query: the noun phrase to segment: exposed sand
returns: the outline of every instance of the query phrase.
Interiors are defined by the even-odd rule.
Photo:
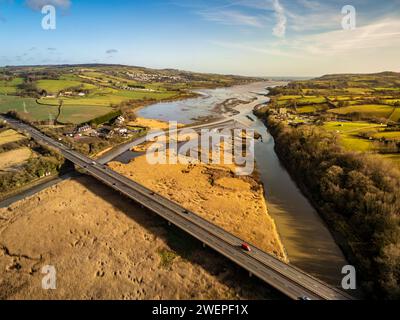
[[[135,126],[149,128],[149,130],[165,130],[169,128],[169,124],[170,123],[152,119],[140,118],[140,117],[133,121],[128,123],[129,126]],[[183,126],[178,124],[178,127],[182,127]]]
[[[219,165],[208,165],[197,163],[186,165],[182,164],[172,165],[150,165],[147,161],[146,156],[141,156],[126,164],[115,162],[108,164],[112,169],[144,185],[150,189],[177,203],[250,243],[269,253],[273,254],[284,261],[287,261],[284,249],[282,245],[274,222],[268,213],[261,184],[253,177],[238,177],[233,174],[233,166]]]
[[[130,201],[88,177],[83,177],[73,181],[65,181],[9,208],[0,210],[0,299],[237,299],[257,299],[282,298],[258,280],[249,278],[245,272],[210,250],[202,248],[200,243],[168,226],[164,221],[153,214],[138,208]],[[57,271],[57,289],[48,291],[41,288],[42,277],[41,270],[44,265],[54,265]],[[237,186],[230,184],[230,178],[220,178],[217,183],[231,188],[242,187],[243,181]]]

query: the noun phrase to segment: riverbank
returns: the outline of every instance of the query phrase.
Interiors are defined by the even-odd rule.
[[[392,167],[389,162],[385,163],[378,158],[371,155],[359,153],[352,153],[345,150],[337,143],[335,136],[315,127],[303,127],[295,129],[270,117],[268,121],[270,129],[277,142],[276,149],[286,167],[303,192],[307,196],[324,219],[332,232],[337,242],[342,248],[350,262],[357,267],[357,288],[375,298],[392,297],[398,297],[398,252],[392,249],[398,244],[398,238],[390,235],[398,233],[398,219],[395,214],[400,203],[399,191],[400,172]]]

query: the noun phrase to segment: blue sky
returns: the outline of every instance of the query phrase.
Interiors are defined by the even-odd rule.
[[[400,0],[223,0],[154,0],[150,1],[124,0],[0,0],[0,65],[22,65],[80,63],[116,63],[161,68],[177,68],[195,71],[264,76],[316,76],[329,73],[358,72],[375,72],[387,70],[400,71],[399,57],[400,49]],[[43,30],[41,26],[43,15],[40,8],[48,3],[57,8],[57,24],[55,30]],[[353,30],[342,30],[342,9],[343,5],[352,5],[356,8],[357,28]]]

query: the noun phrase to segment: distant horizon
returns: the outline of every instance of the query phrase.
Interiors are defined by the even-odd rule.
[[[60,67],[64,66],[66,67],[89,66],[117,66],[137,68],[143,68],[151,70],[174,70],[184,72],[204,74],[212,74],[226,76],[235,76],[249,78],[258,78],[266,80],[271,79],[273,80],[282,78],[301,79],[305,79],[303,80],[318,78],[331,75],[361,75],[380,74],[388,72],[391,73],[400,73],[400,71],[389,70],[385,70],[376,72],[364,72],[356,73],[352,72],[336,73],[329,73],[312,76],[273,75],[268,75],[254,76],[242,74],[228,73],[209,72],[205,72],[193,70],[182,69],[174,67],[162,67],[160,68],[148,66],[144,66],[135,64],[107,63],[103,63],[99,62],[95,63],[89,63],[80,63],[50,64],[40,64],[12,65],[4,65],[0,66],[0,68],[4,68],[45,67]]]

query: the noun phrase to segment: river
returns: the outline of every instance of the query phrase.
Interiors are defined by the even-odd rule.
[[[342,267],[348,264],[324,222],[316,211],[302,193],[280,162],[274,150],[274,141],[263,122],[255,119],[252,114],[253,104],[238,107],[239,114],[234,118],[252,128],[262,135],[263,139],[256,143],[255,157],[257,164],[257,168],[264,186],[266,200],[270,214],[274,219],[291,263],[310,274],[315,276],[335,286],[339,286],[342,277],[341,272]],[[200,90],[200,97],[183,101],[164,103],[160,103],[146,107],[137,114],[141,117],[166,121],[177,121],[184,124],[191,124],[203,117],[213,117],[217,118],[221,116],[215,109],[216,105],[232,98],[249,101],[256,97],[261,101],[267,103],[269,98],[255,94],[261,92],[267,93],[266,88],[278,84],[275,82],[262,82],[228,88],[223,88],[212,90]],[[251,121],[248,117],[249,116],[256,121]]]

